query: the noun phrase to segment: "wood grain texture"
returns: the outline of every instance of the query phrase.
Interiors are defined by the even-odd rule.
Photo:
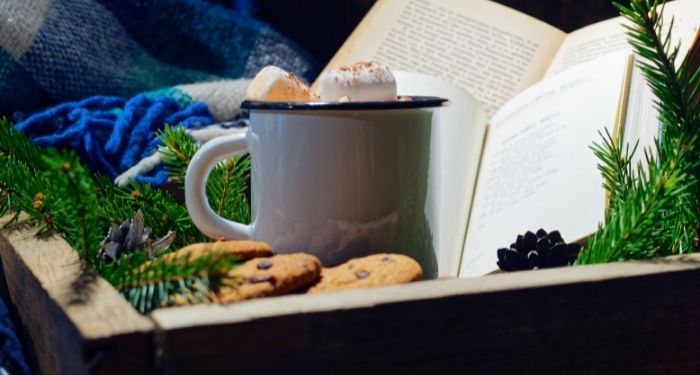
[[[54,373],[81,374],[90,372],[99,373],[133,373],[148,372],[152,370],[153,356],[152,330],[154,325],[149,319],[139,314],[103,279],[81,265],[77,255],[64,240],[55,237],[44,239],[35,238],[36,229],[24,226],[0,230],[0,253],[11,298],[22,320],[22,325],[31,341],[29,346],[40,372],[48,374]]]
[[[246,302],[227,306],[199,306],[155,311],[152,317],[159,327],[157,335],[162,354],[158,360],[167,374],[303,371],[345,373],[403,372],[533,373],[581,374],[600,373],[698,373],[700,369],[700,319],[700,255],[664,259],[644,264],[627,263],[497,275],[473,279],[437,280],[402,286],[315,296],[292,296]]]
[[[83,270],[74,251],[61,239],[37,240],[31,227],[0,231],[0,254],[11,294],[38,361],[38,370],[43,373],[161,373],[172,374],[252,372],[414,373],[423,372],[615,374],[620,373],[700,373],[700,298],[700,255],[665,258],[653,262],[614,264],[495,275],[472,279],[434,280],[399,286],[309,296],[301,295],[263,299],[224,306],[205,305],[157,310],[149,318],[141,316],[103,280]],[[76,287],[76,280],[87,280],[88,294]]]

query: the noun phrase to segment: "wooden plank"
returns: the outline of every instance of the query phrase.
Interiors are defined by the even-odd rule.
[[[314,371],[340,373],[391,372],[556,373],[698,373],[700,369],[700,298],[700,255],[668,258],[650,263],[625,263],[498,275],[472,279],[436,280],[401,286],[314,296],[291,296],[259,300],[224,306],[199,306],[158,310],[151,315],[158,326],[156,334],[161,355],[158,359],[165,374],[252,372]]]
[[[90,373],[144,373],[153,371],[153,355],[155,351],[152,340],[153,322],[136,311],[103,279],[82,265],[77,255],[64,240],[54,237],[43,239],[35,238],[36,228],[22,226],[0,230],[0,254],[11,298],[18,311],[30,341],[29,348],[40,372],[48,374],[56,373],[77,374]]]
[[[225,306],[206,305],[158,310],[149,318],[141,316],[105,281],[87,272],[89,293],[78,293],[75,282],[84,274],[75,252],[60,238],[37,240],[31,227],[0,231],[0,252],[11,295],[21,316],[42,373],[119,373],[162,372],[170,374],[281,371],[354,372],[435,372],[516,373],[698,373],[700,369],[700,348],[696,343],[700,333],[700,283],[700,255],[665,258],[653,262],[616,264],[497,275],[473,279],[434,280],[408,285],[312,296],[299,295],[258,300]]]

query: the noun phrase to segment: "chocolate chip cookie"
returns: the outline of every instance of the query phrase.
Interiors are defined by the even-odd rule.
[[[218,293],[218,300],[222,303],[228,303],[248,299],[269,296],[275,296],[289,293],[309,286],[317,282],[321,274],[321,263],[314,255],[298,253],[292,254],[277,255],[269,258],[259,258],[250,260],[230,271],[225,284]]]
[[[316,285],[309,289],[308,293],[312,294],[335,291],[364,288],[389,285],[406,283],[422,279],[422,270],[419,264],[411,258],[403,255],[395,254],[376,254],[360,258],[352,259],[336,267],[323,269],[321,280]]]

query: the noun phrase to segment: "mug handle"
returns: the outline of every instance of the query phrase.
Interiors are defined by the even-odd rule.
[[[211,170],[219,163],[228,157],[237,154],[245,154],[249,148],[246,138],[247,132],[214,138],[203,145],[193,157],[187,169],[185,177],[185,199],[187,209],[196,227],[208,237],[216,239],[223,237],[227,239],[251,239],[251,226],[226,219],[216,214],[209,204],[206,194],[206,185]]]

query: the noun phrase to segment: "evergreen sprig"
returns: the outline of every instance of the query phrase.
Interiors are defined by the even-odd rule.
[[[638,165],[634,171],[630,163],[626,164],[625,176],[634,176],[626,178],[624,194],[611,194],[611,201],[606,217],[605,225],[590,239],[587,247],[581,251],[577,260],[578,264],[598,263],[632,259],[642,259],[693,251],[697,218],[697,214],[693,209],[697,203],[696,178],[690,171],[691,167],[688,162],[684,167],[672,167],[673,161],[669,162],[653,158],[647,154],[647,165]],[[612,147],[606,151],[610,154],[600,156],[604,163],[611,163],[606,157],[615,153]]]
[[[31,221],[42,225],[41,233],[57,233],[76,249],[82,261],[115,286],[135,308],[144,313],[163,306],[210,301],[226,270],[234,266],[235,259],[225,256],[206,256],[191,260],[185,256],[151,260],[145,250],[125,254],[116,261],[108,262],[99,255],[100,241],[112,223],[119,223],[131,218],[136,210],[142,209],[145,225],[161,236],[173,228],[177,234],[176,247],[207,240],[194,226],[184,204],[176,200],[169,192],[133,182],[129,187],[118,187],[103,175],[90,173],[73,151],[43,150],[19,133],[6,119],[0,119],[0,216],[15,212],[14,221],[24,211]],[[250,220],[245,193],[250,165],[245,159],[231,159],[215,169],[209,182],[213,197],[225,208],[222,212],[242,221]],[[169,129],[168,133],[174,136],[165,147],[170,156],[181,151],[179,162],[170,162],[171,173],[174,180],[183,181],[187,165],[198,148],[195,142],[182,131]]]
[[[181,186],[184,185],[184,177],[190,162],[199,148],[194,140],[181,128],[176,128],[166,125],[158,136],[162,143],[162,147],[159,147],[159,151],[162,156],[163,162],[170,178]]]
[[[250,206],[246,196],[246,192],[250,175],[250,158],[247,156],[229,158],[214,168],[210,176],[207,186],[207,196],[211,204],[219,215],[223,217],[246,223],[250,222]]]
[[[108,179],[98,176],[96,180],[101,190],[105,192],[109,199],[104,199],[102,203],[104,207],[100,212],[102,221],[109,223],[119,223],[132,217],[136,210],[141,209],[144,215],[145,226],[150,227],[154,233],[163,234],[172,229],[176,229],[177,235],[174,246],[179,247],[196,242],[206,241],[207,239],[194,225],[184,204],[180,203],[169,193],[161,189],[156,189],[148,185],[142,185],[132,181],[128,187],[120,187],[115,185]]]
[[[149,259],[145,252],[132,252],[120,257],[118,261],[109,264],[105,266],[106,279],[119,290],[122,295],[139,311],[145,314],[157,308],[214,301],[214,294],[227,270],[235,266],[237,259],[229,254],[208,254],[191,260],[188,256]]]
[[[97,216],[100,212],[98,193],[94,186],[90,172],[81,164],[77,155],[71,151],[59,152],[54,149],[49,149],[42,155],[42,159],[46,166],[46,182],[51,181],[52,187],[44,187],[45,200],[53,205],[47,210],[53,218],[54,225],[71,243],[86,263],[99,271],[98,245],[103,235],[102,228],[93,224],[99,222]]]
[[[45,200],[45,192],[51,185],[43,171],[45,165],[41,158],[41,153],[26,137],[15,131],[6,120],[0,118],[0,200],[0,217],[14,211],[14,216],[7,224],[13,223],[19,216],[19,212],[23,211],[29,214],[31,219],[42,224],[41,234],[53,229],[53,218],[47,213],[47,204]]]
[[[671,24],[668,28],[663,22],[663,0],[632,0],[630,7],[615,3],[621,14],[632,23],[625,26],[631,44],[641,59],[638,63],[655,95],[661,126],[661,140],[654,149],[645,150],[645,162],[635,165],[630,162],[637,149],[635,145],[630,152],[629,146],[619,147],[609,133],[602,137],[603,141],[592,146],[593,151],[600,161],[599,167],[604,178],[604,186],[609,195],[609,206],[605,221],[578,257],[577,264],[589,264],[631,259],[640,259],[695,251],[700,220],[700,196],[698,188],[700,165],[700,147],[696,133],[700,124],[700,112],[697,105],[698,85],[700,74],[699,64],[686,61],[677,71],[675,61],[679,53],[679,46],[672,44]],[[624,139],[621,132],[616,139]]]
[[[218,215],[239,222],[247,223],[251,220],[249,204],[246,193],[249,185],[250,173],[250,157],[246,155],[228,158],[214,168],[211,172],[207,183],[206,192],[209,203]],[[170,176],[182,186],[184,182],[185,173],[194,155],[199,147],[191,136],[187,134],[183,128],[174,128],[166,126],[159,136],[163,144],[159,151],[163,156],[163,161]]]

